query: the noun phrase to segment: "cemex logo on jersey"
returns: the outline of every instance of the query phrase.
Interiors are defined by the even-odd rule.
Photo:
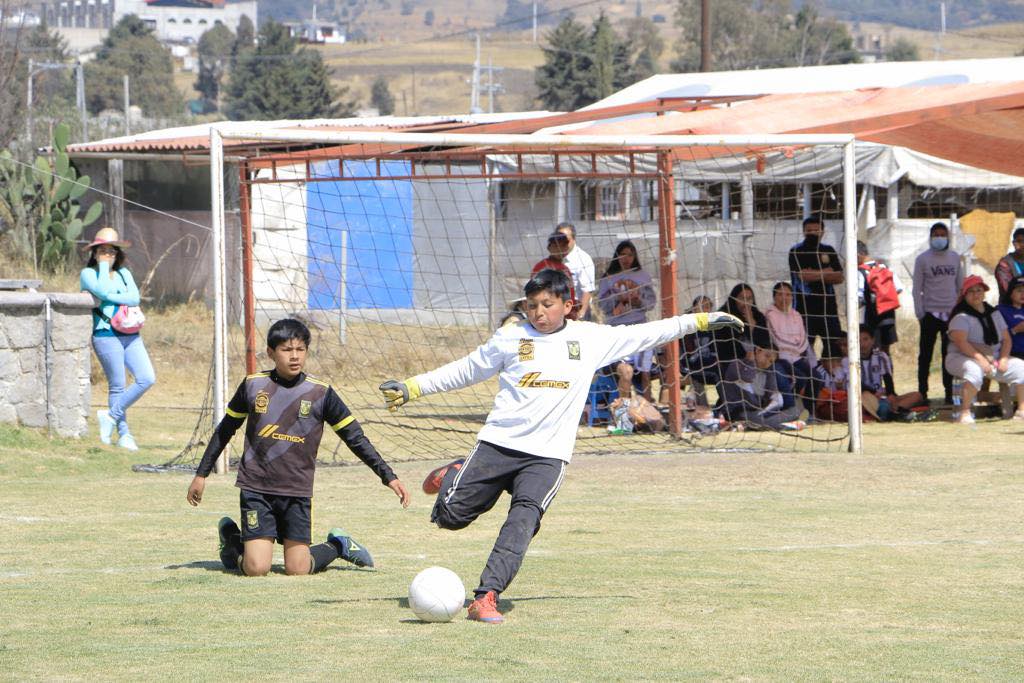
[[[570,389],[570,382],[558,380],[543,380],[539,379],[541,374],[540,372],[532,372],[524,375],[517,385],[518,387],[531,388],[545,388],[566,389]]]
[[[296,436],[280,433],[277,432],[278,424],[272,424],[267,426],[258,432],[260,437],[292,442],[301,444],[305,443],[305,437]]]

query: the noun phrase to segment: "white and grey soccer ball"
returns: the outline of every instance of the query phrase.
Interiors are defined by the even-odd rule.
[[[466,594],[465,587],[456,573],[444,567],[435,566],[423,570],[414,578],[409,588],[409,606],[418,619],[425,622],[449,622],[462,611]]]

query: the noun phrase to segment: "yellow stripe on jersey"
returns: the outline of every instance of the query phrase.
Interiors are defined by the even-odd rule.
[[[262,437],[268,436],[276,430],[279,425],[275,424],[271,424],[266,426],[258,432],[258,435]]]
[[[304,381],[306,381],[329,388],[330,387],[329,383],[320,380],[307,375]]]
[[[269,377],[270,373],[269,371],[264,371],[262,372],[254,373],[246,376],[246,379],[251,379],[263,377]]]
[[[245,412],[237,412],[228,407],[225,408],[227,415],[231,416],[231,417],[240,419],[241,418],[245,418],[248,414]]]
[[[353,415],[350,415],[340,421],[336,424],[332,426],[333,431],[338,431],[345,427],[354,421],[355,419]]]

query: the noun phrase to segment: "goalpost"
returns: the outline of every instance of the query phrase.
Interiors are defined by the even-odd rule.
[[[578,245],[595,257],[599,279],[616,245],[629,239],[643,267],[653,278],[658,304],[647,316],[650,320],[686,312],[695,294],[709,296],[719,308],[733,285],[749,280],[762,312],[771,306],[771,281],[790,281],[786,253],[801,238],[800,218],[823,209],[830,221],[823,242],[835,242],[843,263],[846,336],[849,358],[859,358],[855,149],[852,135],[599,136],[541,134],[519,135],[317,130],[217,129],[210,132],[215,337],[211,410],[214,424],[222,417],[230,386],[255,369],[261,329],[274,317],[300,316],[315,328],[311,372],[335,383],[372,438],[411,457],[436,457],[465,450],[490,407],[495,388],[468,389],[450,398],[431,397],[398,416],[388,415],[373,387],[386,376],[405,377],[467,354],[489,335],[529,275],[529,267],[546,256],[546,237],[560,221],[576,224]],[[801,432],[742,433],[692,430],[694,390],[688,347],[669,344],[650,367],[667,409],[668,434],[619,439],[611,437],[588,408],[579,443],[583,451],[766,448],[861,448],[860,391],[848,391],[849,424],[817,424]],[[228,253],[225,232],[225,144],[240,177],[241,254]],[[241,273],[244,320],[227,320],[228,271]],[[849,363],[849,387],[860,387],[860,364]],[[238,351],[238,321],[243,323],[244,354]],[[715,389],[704,386],[701,401],[714,398]],[[596,290],[595,309],[604,308]]]

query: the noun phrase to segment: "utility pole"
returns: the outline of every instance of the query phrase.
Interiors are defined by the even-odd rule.
[[[84,80],[81,62],[72,64],[45,62],[38,62],[28,59],[27,98],[26,134],[30,146],[33,134],[33,115],[34,97],[33,80],[34,76],[45,71],[65,69],[70,68],[76,71],[76,105],[80,110],[82,129],[82,141],[88,140],[86,130],[87,116],[85,106]]]
[[[84,73],[84,68],[81,62],[75,62],[76,76],[76,102],[80,111],[81,119],[81,133],[83,142],[88,141],[86,103],[85,96]]]
[[[411,99],[412,99],[412,114],[416,116],[418,109],[417,110],[416,90],[416,70],[414,65],[412,68]]]
[[[130,78],[128,74],[123,74],[123,93],[124,105],[125,127],[125,135],[131,135],[130,108]]]
[[[701,55],[700,68],[701,72],[707,72],[711,70],[712,63],[711,52],[711,7],[710,0],[701,0]]]
[[[939,2],[940,16],[940,26],[939,31],[936,37],[936,42],[934,52],[934,59],[937,60],[941,59],[943,50],[942,45],[943,37],[946,31],[946,2]]]
[[[495,71],[503,71],[503,67],[494,67],[490,57],[489,62],[487,67],[481,67],[487,69],[487,85],[483,87],[488,92],[489,103],[488,112],[494,113],[494,94],[504,92],[502,83],[495,83],[493,77]]]
[[[480,36],[478,32],[476,35],[476,55],[473,68],[472,76],[470,81],[471,87],[471,93],[470,114],[477,114],[482,112],[480,104]]]

